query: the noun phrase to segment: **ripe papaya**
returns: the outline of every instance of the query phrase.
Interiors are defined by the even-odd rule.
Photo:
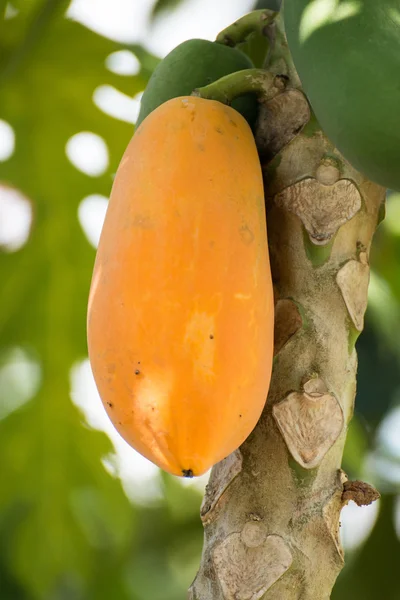
[[[308,97],[320,125],[345,158],[370,179],[386,187],[400,190],[400,87],[399,83],[400,63],[400,21],[399,0],[362,0],[354,3],[330,2],[323,3],[310,0],[293,0],[284,3],[284,23],[289,47],[304,90]]]
[[[140,110],[136,125],[137,129],[146,116],[161,104],[175,97],[190,95],[196,88],[205,86],[231,73],[250,68],[254,66],[250,59],[240,50],[214,42],[200,39],[192,39],[182,43],[169,53],[157,66],[150,79],[142,97]],[[257,113],[257,98],[250,93],[234,100],[231,106],[245,117],[252,128],[255,124]]]
[[[163,469],[175,475],[200,475],[237,448],[254,428],[264,406],[270,381],[273,339],[273,294],[269,263],[262,175],[251,127],[237,111],[218,102],[194,97],[180,97],[162,104],[149,115],[130,141],[117,171],[95,261],[88,308],[88,339],[89,355],[96,383],[107,413],[120,434],[138,451]]]

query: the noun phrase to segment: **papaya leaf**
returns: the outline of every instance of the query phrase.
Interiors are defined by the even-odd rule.
[[[1,42],[2,50],[0,54],[1,62],[8,62],[7,69],[14,69],[21,59],[29,53],[41,39],[41,32],[45,30],[54,19],[64,14],[70,4],[70,0],[15,0],[12,4],[12,9],[16,14],[11,18],[6,20],[3,28]]]
[[[153,20],[158,17],[162,14],[176,9],[179,5],[183,4],[184,0],[157,0],[153,6],[151,14],[151,19]]]
[[[118,479],[112,478],[100,461],[114,449],[105,434],[89,429],[69,396],[69,371],[75,362],[86,356],[86,308],[94,254],[78,222],[77,211],[81,200],[90,193],[109,195],[113,175],[133,131],[132,125],[106,116],[92,102],[93,91],[100,85],[111,85],[131,97],[144,89],[154,59],[140,48],[145,67],[134,77],[120,76],[108,70],[104,62],[109,54],[127,47],[104,38],[55,12],[42,25],[32,44],[19,37],[22,31],[30,36],[31,12],[22,11],[7,22],[6,59],[0,66],[1,91],[0,116],[13,127],[16,140],[15,151],[10,159],[0,164],[0,183],[19,189],[30,201],[34,217],[28,242],[17,252],[0,252],[2,287],[0,301],[0,354],[15,346],[33,350],[41,368],[41,385],[35,397],[0,421],[0,451],[2,458],[2,480],[7,483],[0,487],[0,535],[8,549],[0,557],[15,589],[24,588],[28,598],[90,598],[87,587],[98,575],[98,554],[111,565],[121,560],[131,541],[134,529],[134,513]],[[103,138],[108,148],[109,165],[103,174],[92,178],[75,168],[67,159],[65,147],[69,138],[80,131],[90,131]],[[127,594],[122,590],[112,598],[125,600]]]

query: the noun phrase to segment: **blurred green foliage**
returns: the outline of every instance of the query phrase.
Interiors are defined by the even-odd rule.
[[[365,544],[356,555],[350,557],[347,565],[338,580],[332,596],[332,600],[353,600],[357,598],[368,599],[381,598],[387,600],[398,600],[400,596],[400,581],[397,570],[400,558],[399,541],[393,526],[394,508],[394,499],[392,495],[382,497],[378,519],[370,536]]]
[[[282,3],[282,0],[258,0],[255,5],[254,9],[267,9],[275,11],[279,11]]]
[[[156,0],[153,6],[151,14],[152,19],[158,17],[164,13],[167,13],[176,8],[185,1],[183,0]]]
[[[41,369],[33,399],[14,410],[6,408],[18,391],[0,375],[0,402],[6,407],[0,411],[0,600],[183,600],[201,556],[202,529],[198,515],[201,498],[199,492],[160,472],[161,497],[144,505],[128,500],[119,479],[104,468],[102,460],[114,450],[106,434],[90,428],[70,397],[70,370],[75,363],[86,357],[85,316],[94,253],[76,218],[81,199],[95,193],[108,196],[117,164],[133,131],[131,125],[106,115],[91,101],[95,88],[106,83],[132,98],[143,89],[158,60],[140,47],[113,42],[64,17],[68,0],[14,0],[13,5],[19,11],[15,17],[4,20],[6,1],[0,0],[0,117],[13,127],[16,137],[15,153],[0,165],[0,184],[18,188],[32,203],[34,218],[29,240],[18,252],[0,251],[0,369],[22,349]],[[392,471],[400,468],[400,456],[379,444],[375,433],[398,397],[400,385],[400,228],[400,213],[390,207],[400,204],[400,197],[389,198],[390,216],[378,229],[372,254],[374,274],[366,330],[357,343],[360,360],[356,416],[351,425],[343,465],[351,477],[379,483],[384,494],[377,523],[366,544],[351,554],[332,598],[359,600],[400,598],[399,579],[395,567],[400,561],[400,549],[394,526],[394,496],[399,493],[400,476],[394,477]],[[69,138],[80,131],[91,131],[105,139],[110,155],[108,170],[96,178],[76,170],[66,157],[65,146]],[[117,75],[104,66],[108,55],[122,49],[132,50],[142,65],[136,76]],[[371,467],[370,457],[383,457],[390,471]],[[170,8],[172,2],[156,2],[155,12]]]

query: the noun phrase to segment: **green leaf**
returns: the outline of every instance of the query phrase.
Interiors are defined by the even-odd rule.
[[[69,371],[77,360],[86,356],[86,308],[94,254],[78,222],[78,205],[87,194],[96,193],[108,196],[116,168],[133,131],[132,125],[108,117],[93,105],[92,96],[97,86],[109,84],[132,97],[144,88],[155,59],[138,47],[145,66],[136,77],[123,77],[106,70],[105,61],[109,54],[127,47],[108,40],[61,15],[68,3],[47,2],[42,5],[47,17],[39,20],[38,1],[23,6],[18,16],[7,22],[7,36],[1,42],[6,49],[0,70],[1,89],[0,114],[15,130],[16,151],[9,160],[0,164],[0,180],[19,189],[32,203],[34,219],[29,240],[20,251],[0,254],[2,288],[0,300],[0,353],[19,346],[33,352],[40,364],[42,384],[34,398],[0,422],[0,451],[2,458],[2,480],[8,483],[0,487],[0,532],[7,536],[7,551],[2,556],[3,565],[15,586],[25,588],[30,598],[89,598],[88,585],[98,577],[99,557],[112,565],[121,562],[131,542],[134,529],[134,514],[119,481],[111,476],[102,465],[101,459],[113,450],[107,435],[89,429],[69,396]],[[93,178],[77,170],[66,158],[65,147],[68,139],[80,131],[91,131],[105,139],[109,152],[109,167],[103,175]],[[112,598],[126,599],[123,584],[114,584],[122,592]],[[115,578],[121,575],[115,567]]]
[[[151,14],[151,19],[153,20],[157,17],[164,13],[169,12],[175,9],[186,0],[157,0],[153,6]]]

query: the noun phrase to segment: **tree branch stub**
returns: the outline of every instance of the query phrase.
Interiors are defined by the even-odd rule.
[[[355,502],[358,506],[366,506],[371,504],[380,498],[380,494],[374,487],[367,483],[360,481],[346,481],[343,486],[342,501],[343,505],[347,505],[351,500]]]

